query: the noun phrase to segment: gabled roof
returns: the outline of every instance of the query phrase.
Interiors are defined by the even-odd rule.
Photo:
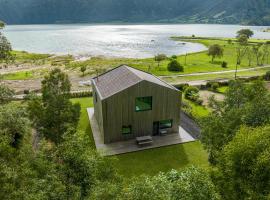
[[[105,99],[138,83],[142,81],[146,81],[151,82],[155,84],[163,86],[173,90],[178,90],[174,87],[163,81],[157,77],[149,73],[130,67],[126,65],[122,65],[118,67],[111,70],[92,79],[92,82],[96,87],[102,99]]]

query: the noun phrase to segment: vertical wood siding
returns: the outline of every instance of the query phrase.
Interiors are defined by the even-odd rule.
[[[104,133],[104,143],[109,143],[134,138],[140,136],[149,135],[153,135],[153,122],[172,119],[173,121],[173,127],[167,130],[171,133],[174,132],[178,132],[180,121],[181,92],[146,81],[143,81],[102,101],[102,103],[94,103],[95,107],[95,115],[101,127],[102,133]],[[147,97],[152,95],[152,111],[135,112],[135,99],[138,97]],[[122,126],[128,126],[132,125],[132,135],[122,135]],[[95,92],[96,89],[92,90]]]

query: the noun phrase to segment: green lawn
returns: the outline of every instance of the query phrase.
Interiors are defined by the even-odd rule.
[[[153,175],[161,171],[167,171],[173,169],[180,169],[184,167],[192,165],[204,167],[208,167],[207,154],[203,149],[200,142],[194,142],[181,145],[174,145],[172,146],[154,149],[114,156],[116,159],[115,164],[120,174],[127,178],[138,175],[143,174]],[[72,102],[80,103],[82,110],[78,128],[79,131],[82,131],[89,135],[91,138],[93,148],[95,147],[88,118],[86,108],[93,107],[92,98],[80,98],[76,99],[72,99]]]
[[[192,109],[191,110],[191,114],[194,118],[199,119],[206,116],[210,113],[209,108],[208,110],[205,106],[199,105],[189,100],[184,99],[184,102],[189,105]]]

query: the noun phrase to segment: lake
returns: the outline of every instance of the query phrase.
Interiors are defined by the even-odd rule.
[[[251,28],[255,33],[254,38],[263,39],[270,39],[270,33],[262,32],[266,27],[254,26],[250,27],[237,25],[175,25],[118,25],[102,25],[80,24],[73,24],[71,25],[11,25],[7,26],[4,32],[12,44],[14,49],[19,50],[24,50],[29,52],[59,54],[70,54],[81,57],[100,56],[134,58],[143,58],[152,57],[159,53],[163,53],[167,55],[182,54],[206,50],[205,46],[200,44],[177,42],[170,39],[171,36],[192,36],[190,35],[213,37],[235,37],[236,32],[243,28]]]

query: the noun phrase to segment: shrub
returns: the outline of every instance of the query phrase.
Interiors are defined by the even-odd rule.
[[[219,83],[213,83],[211,87],[212,92],[213,91],[217,91],[217,90],[219,87]]]
[[[227,68],[228,63],[224,61],[223,61],[221,65],[222,68]]]
[[[76,98],[87,97],[91,97],[92,96],[92,92],[90,91],[84,91],[80,92],[72,93],[70,95],[70,98]]]
[[[172,60],[168,65],[167,69],[169,70],[167,71],[179,72],[183,72],[184,70],[183,66],[176,60]]]
[[[270,71],[267,71],[265,75],[265,80],[270,81]]]
[[[30,91],[26,89],[22,92],[26,95],[27,95],[31,92]]]
[[[176,55],[172,55],[171,58],[173,59],[177,59],[177,56]]]
[[[174,86],[181,91],[185,91],[186,88],[190,86],[186,83],[185,84],[181,84]]]
[[[184,94],[185,98],[194,102],[197,102],[199,98],[199,89],[196,87],[190,86],[186,88]]]

